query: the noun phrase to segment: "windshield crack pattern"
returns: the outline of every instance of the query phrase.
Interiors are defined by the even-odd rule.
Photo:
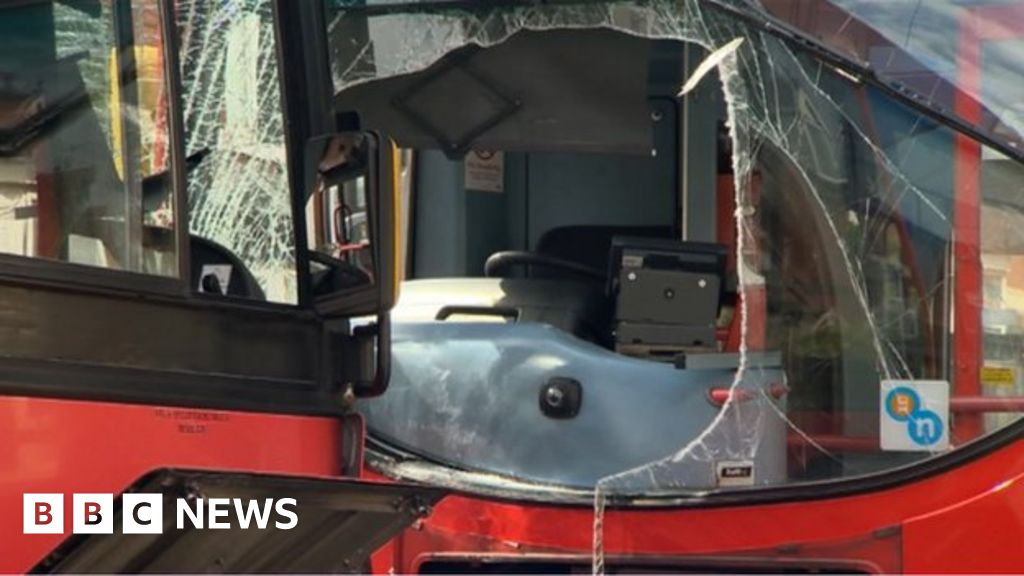
[[[779,333],[803,334],[808,340],[805,363],[812,365],[829,350],[830,368],[846,386],[869,390],[865,410],[877,410],[877,392],[880,380],[923,378],[922,362],[908,357],[908,345],[894,335],[949,286],[944,269],[897,311],[884,311],[884,295],[872,284],[891,256],[878,254],[893,231],[907,226],[898,215],[945,242],[950,239],[950,193],[905,168],[912,157],[928,151],[918,139],[940,129],[933,121],[918,115],[902,132],[882,138],[867,113],[875,96],[860,81],[705,1],[681,0],[637,3],[624,1],[574,5],[545,5],[384,15],[373,18],[368,27],[377,49],[345,47],[353,56],[335,71],[335,87],[339,91],[374,80],[421,71],[454,49],[467,45],[494,46],[520,31],[602,28],[644,38],[691,43],[710,53],[742,37],[745,42],[717,63],[717,72],[703,82],[719,81],[725,104],[734,198],[735,252],[740,324],[739,359],[728,398],[709,425],[689,442],[660,459],[604,477],[594,487],[593,573],[603,573],[607,505],[634,497],[684,492],[707,493],[717,464],[755,462],[768,441],[786,444],[787,437],[768,439],[768,431],[792,431],[794,439],[841,468],[844,475],[872,472],[871,467],[819,443],[777,400],[763,393],[738,401],[746,379],[767,374],[752,354],[785,344],[777,334],[754,336],[754,331],[768,332],[752,303],[769,288],[780,289],[767,262],[787,248],[767,241],[765,214],[774,211],[800,217],[803,234],[812,237],[813,259],[824,262],[820,281],[834,296],[818,306],[824,311],[803,323],[772,326]],[[815,291],[795,283],[781,288],[796,301],[813,299]],[[871,435],[870,426],[846,433]],[[336,25],[348,15],[342,11],[336,15]],[[808,386],[790,379],[784,386]],[[729,3],[748,11],[749,3]],[[795,363],[792,351],[783,362]]]

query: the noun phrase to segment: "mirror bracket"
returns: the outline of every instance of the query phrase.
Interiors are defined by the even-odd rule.
[[[351,389],[356,397],[371,397],[380,395],[386,390],[390,375],[390,313],[382,312],[377,315],[376,322],[354,327],[349,334],[337,334],[335,349],[338,353],[338,360],[335,366],[335,382],[339,383],[343,391]]]

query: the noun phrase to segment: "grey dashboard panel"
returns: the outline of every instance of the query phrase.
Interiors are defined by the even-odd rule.
[[[548,326],[534,323],[492,324],[465,322],[403,322],[394,323],[393,374],[388,394],[359,404],[373,435],[400,448],[469,469],[486,471],[530,481],[591,488],[601,479],[663,459],[671,458],[710,428],[721,410],[710,398],[712,389],[729,389],[737,375],[735,355],[720,363],[703,361],[688,369],[619,355]],[[715,454],[737,454],[753,446],[750,456],[757,484],[772,484],[785,478],[785,441],[784,400],[766,392],[785,383],[777,354],[750,355],[736,386],[748,396],[736,418],[718,419],[716,426],[736,426],[736,434],[708,434],[706,442],[735,442],[736,446],[706,446],[708,458],[693,459],[673,469],[677,483],[698,489],[717,486],[716,466],[726,459]],[[576,380],[582,393],[577,413],[570,417],[552,417],[541,410],[541,391],[551,382]]]

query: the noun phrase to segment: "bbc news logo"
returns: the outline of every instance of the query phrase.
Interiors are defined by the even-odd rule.
[[[242,529],[266,529],[271,526],[283,530],[294,529],[298,523],[296,511],[297,501],[292,498],[253,500],[234,498],[184,499],[180,498],[175,501],[175,525],[177,529],[230,529],[237,526]],[[164,498],[162,494],[126,493],[121,497],[122,511],[121,531],[125,534],[161,534],[164,529]],[[114,494],[77,494],[72,494],[72,533],[77,534],[114,534]],[[23,497],[23,534],[64,534],[64,493],[25,493]]]

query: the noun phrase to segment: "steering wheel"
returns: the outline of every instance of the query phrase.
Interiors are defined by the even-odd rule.
[[[484,268],[485,277],[506,277],[509,270],[517,266],[534,266],[558,269],[588,278],[604,282],[607,276],[606,272],[583,264],[550,256],[536,252],[522,251],[503,251],[492,254],[485,263]]]

